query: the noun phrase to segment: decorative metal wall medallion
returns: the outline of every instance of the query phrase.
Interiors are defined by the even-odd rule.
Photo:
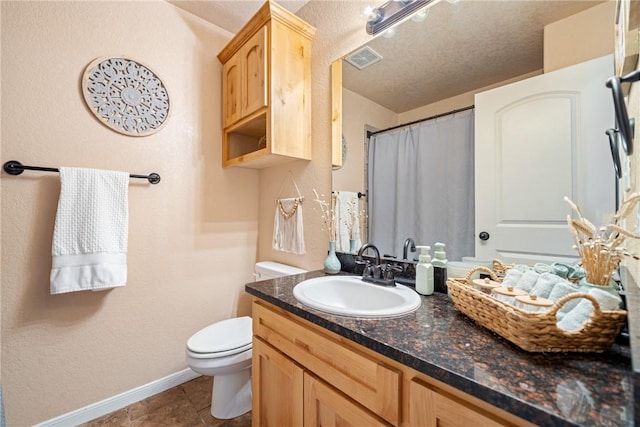
[[[95,60],[87,66],[83,76],[82,87],[85,100],[92,113],[105,125],[118,132],[132,136],[146,136],[154,133],[161,129],[167,122],[170,110],[170,102],[167,90],[158,76],[146,66],[135,60],[123,57],[103,57]]]

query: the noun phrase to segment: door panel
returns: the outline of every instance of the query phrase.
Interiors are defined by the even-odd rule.
[[[489,240],[476,239],[476,256],[483,258],[497,258],[510,262],[532,263],[575,259],[577,255],[572,247],[573,241],[565,218],[571,211],[564,199],[566,195],[580,206],[585,216],[597,225],[601,224],[615,211],[615,182],[613,165],[605,132],[614,125],[614,113],[610,94],[604,83],[613,73],[613,57],[607,56],[485,92],[476,95],[475,175],[476,189],[476,236],[483,230],[489,233]]]
[[[267,71],[267,59],[265,49],[266,43],[267,28],[264,27],[251,38],[243,48],[243,54],[246,73],[244,83],[244,102],[243,117],[247,116],[267,105],[266,75]]]
[[[241,72],[240,55],[236,53],[228,62],[223,65],[223,101],[224,109],[223,126],[227,127],[240,119],[242,114],[241,105],[242,94],[240,93],[241,87]]]

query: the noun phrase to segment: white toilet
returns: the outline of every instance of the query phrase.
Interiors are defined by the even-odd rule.
[[[251,410],[251,368],[252,346],[252,319],[248,317],[241,317],[227,319],[210,325],[197,332],[187,340],[186,351],[186,360],[191,369],[200,374],[214,377],[211,410],[212,416],[219,419],[235,418]],[[255,274],[256,280],[262,280],[307,272],[304,270],[283,264],[268,262],[258,262],[255,266]]]

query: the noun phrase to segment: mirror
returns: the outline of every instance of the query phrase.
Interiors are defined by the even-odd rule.
[[[476,93],[542,74],[543,64],[543,27],[594,6],[592,1],[440,1],[432,5],[422,21],[410,19],[395,27],[393,36],[380,35],[366,44],[370,50],[364,51],[360,48],[343,56],[332,65],[332,80],[341,82],[343,91],[333,90],[334,106],[342,106],[340,114],[333,113],[342,120],[339,126],[334,123],[332,190],[336,192],[367,192],[365,147],[366,131],[384,129],[471,106]],[[360,70],[345,59],[354,54],[357,63],[377,54],[383,58]],[[380,252],[402,257],[402,249],[380,247]],[[342,142],[344,138],[348,157],[341,164],[339,152],[343,151]],[[362,241],[367,242],[366,221],[362,233]],[[603,131],[603,145],[607,141]]]

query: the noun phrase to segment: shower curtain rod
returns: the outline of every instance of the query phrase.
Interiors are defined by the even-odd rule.
[[[367,139],[374,135],[396,129],[408,126],[422,122],[435,119],[449,115],[455,114],[461,112],[475,108],[474,104],[469,106],[458,109],[455,109],[448,112],[438,114],[428,117],[420,119],[406,123],[390,127],[386,129],[375,131],[367,131]]]

